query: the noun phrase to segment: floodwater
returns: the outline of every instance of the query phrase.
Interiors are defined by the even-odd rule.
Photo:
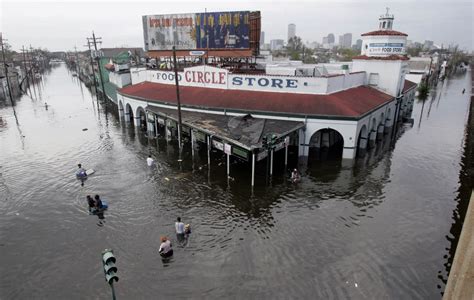
[[[0,106],[0,299],[40,298],[45,299],[105,299],[112,296],[102,270],[101,251],[109,247],[115,252],[120,280],[115,286],[118,299],[194,298],[309,299],[438,299],[444,289],[454,236],[451,232],[459,200],[461,163],[469,96],[461,93],[462,89],[470,90],[470,74],[457,76],[440,84],[434,94],[424,104],[416,102],[413,113],[414,125],[402,127],[394,145],[388,140],[351,166],[340,162],[314,164],[306,170],[300,184],[294,186],[285,180],[286,173],[278,167],[272,183],[266,186],[260,170],[254,191],[249,190],[249,169],[235,167],[234,180],[226,182],[225,161],[215,152],[209,175],[204,153],[193,164],[188,150],[183,163],[178,162],[176,148],[161,140],[151,140],[119,120],[116,106],[100,104],[77,78],[73,77],[62,64],[43,76],[32,97],[25,95],[16,103],[15,113],[8,103]],[[110,204],[103,220],[88,214],[85,196],[99,194]],[[185,246],[179,247],[174,234],[174,221],[178,215],[194,229]],[[160,235],[171,236],[174,246],[174,258],[163,262],[158,253]],[[77,162],[97,171],[82,184],[74,176]],[[145,161],[150,152],[156,160],[156,168],[148,169]]]

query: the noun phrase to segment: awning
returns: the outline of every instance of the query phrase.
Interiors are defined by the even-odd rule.
[[[236,145],[250,151],[262,147],[262,140],[265,136],[274,135],[277,140],[281,140],[293,132],[294,132],[305,126],[303,122],[288,121],[271,119],[255,118],[250,115],[233,116],[203,113],[199,112],[182,110],[181,112],[183,125],[220,139],[228,143]],[[178,114],[177,110],[147,105],[146,110],[153,113],[163,118],[167,118],[177,122],[178,120]]]

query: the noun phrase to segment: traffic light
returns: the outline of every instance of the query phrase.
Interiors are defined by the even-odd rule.
[[[276,144],[277,140],[277,135],[276,134],[272,134],[271,139],[271,144],[274,145]]]
[[[105,277],[106,281],[110,284],[112,285],[114,280],[116,283],[119,279],[117,275],[116,276],[117,268],[115,265],[116,259],[113,253],[113,250],[109,249],[105,249],[102,253],[102,259]]]

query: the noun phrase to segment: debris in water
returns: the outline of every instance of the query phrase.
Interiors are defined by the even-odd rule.
[[[171,180],[167,177],[163,178],[167,181],[169,181]]]
[[[87,131],[89,129],[87,128],[83,128],[82,131]]]
[[[358,287],[358,285],[359,284],[355,283],[355,287]]]

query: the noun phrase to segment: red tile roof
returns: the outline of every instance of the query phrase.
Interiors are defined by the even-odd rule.
[[[398,31],[392,30],[375,30],[377,31],[373,31],[366,33],[360,35],[362,36],[409,36],[406,34]]]
[[[406,81],[405,79],[404,84],[403,92],[405,92],[411,89],[412,88],[417,86],[418,85],[414,82],[407,80]]]
[[[409,58],[405,56],[393,54],[392,55],[386,56],[373,56],[361,55],[354,57],[353,58],[353,59],[372,60],[409,60]]]
[[[223,110],[223,109],[247,112],[262,112],[292,115],[339,116],[337,117],[357,118],[388,102],[392,101],[393,97],[370,87],[364,86],[357,87],[327,95],[317,95],[285,93],[218,89],[184,86],[180,86],[180,98],[182,106]],[[176,89],[174,85],[146,82],[122,88],[117,91],[123,95],[138,99],[166,104],[176,105]]]

